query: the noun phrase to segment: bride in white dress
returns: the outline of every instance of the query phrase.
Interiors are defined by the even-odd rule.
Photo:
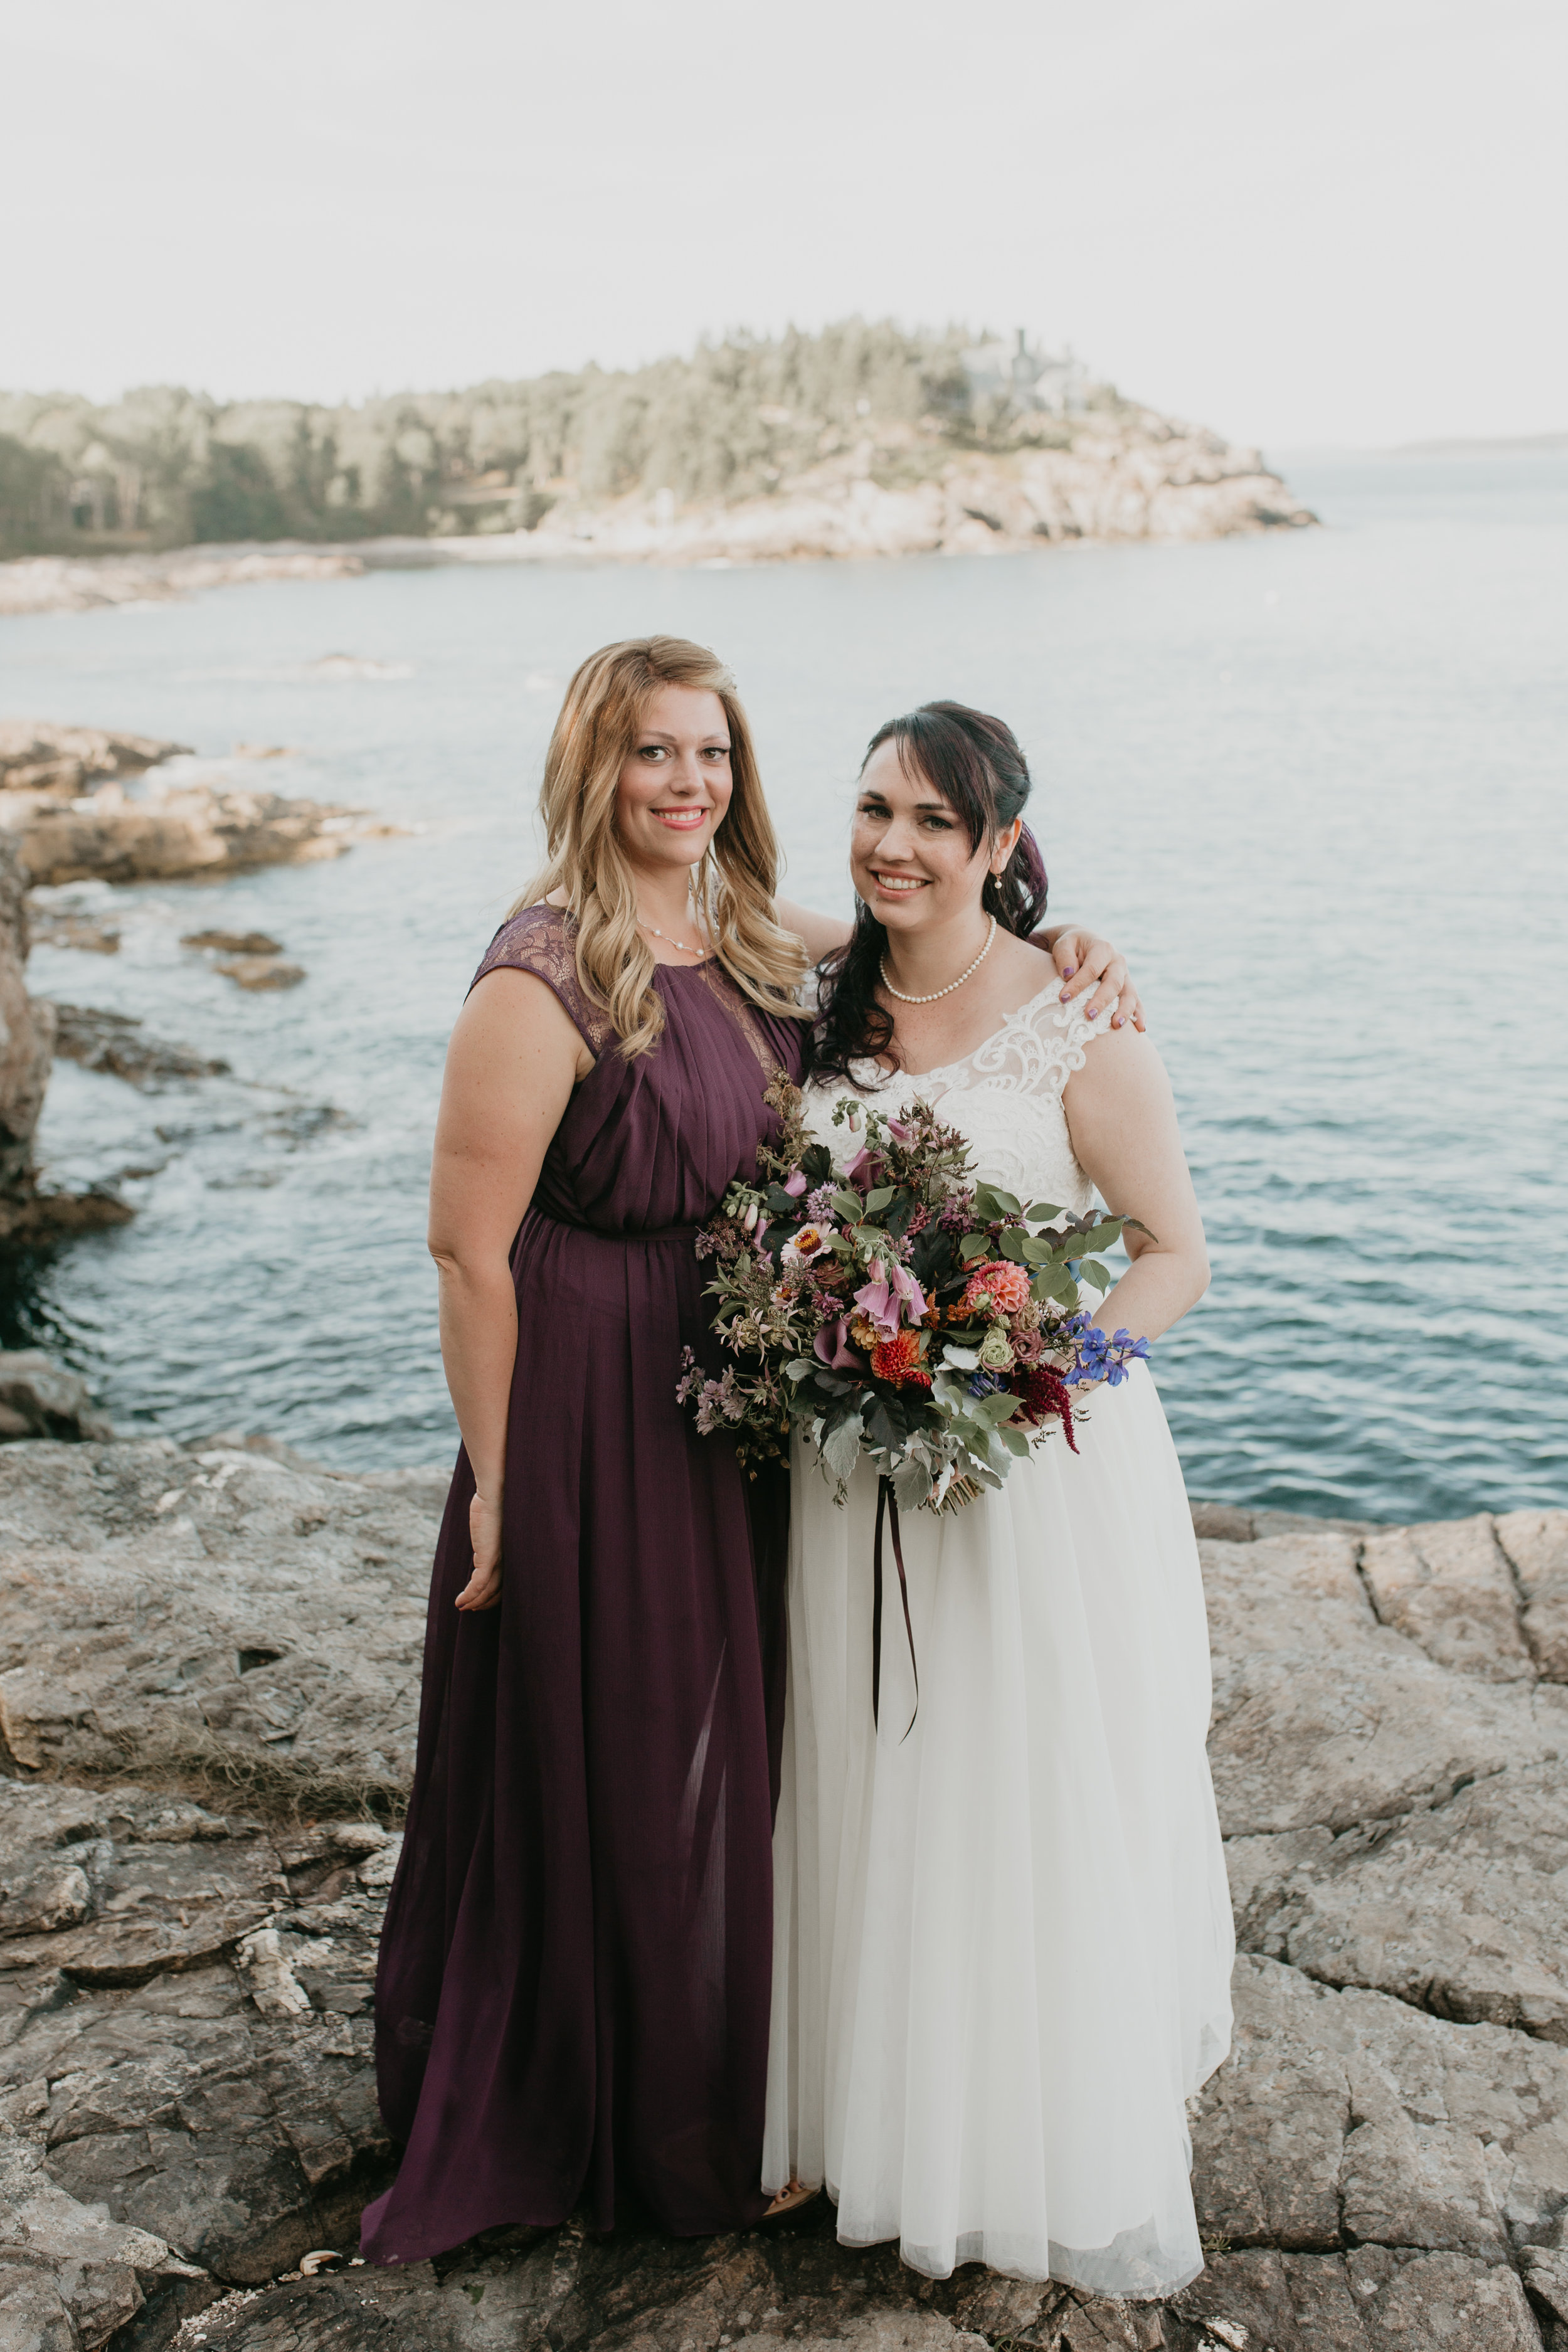
[[[914,1661],[895,1604],[883,1629],[879,1734],[871,1719],[872,1565],[878,1475],[863,1459],[838,1507],[808,1445],[792,1464],[788,1709],[775,1844],[774,1967],[764,2186],[825,2182],[847,2245],[897,2239],[908,2264],[939,2278],[964,2262],[1127,2297],[1170,2294],[1201,2270],[1184,2101],[1227,2054],[1234,1935],[1205,1746],[1211,1694],[1204,1598],[1183,1475],[1148,1370],[1089,1394],[1074,1454],[1058,1430],[994,1491],[953,1512],[902,1515]],[[806,1106],[813,1131],[842,1161],[856,1147],[830,1109],[855,1080],[884,1110],[921,1097],[969,1138],[981,1178],[1080,1213],[1094,1194],[1152,1229],[1093,1320],[1154,1339],[1197,1300],[1208,1281],[1203,1234],[1163,1069],[1148,1038],[1087,1018],[1028,936],[1044,905],[1044,870],[1021,817],[1029,772],[1008,729],[959,705],[934,704],[881,730],[866,760],[855,814],[850,866],[862,904],[851,942],[824,982],[824,1028]]]

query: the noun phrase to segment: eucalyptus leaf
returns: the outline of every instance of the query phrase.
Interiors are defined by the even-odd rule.
[[[822,1458],[831,1475],[840,1482],[846,1481],[853,1472],[859,1455],[861,1441],[861,1427],[858,1415],[845,1418],[826,1433],[821,1444]]]
[[[841,1189],[836,1189],[832,1196],[832,1204],[836,1213],[844,1220],[850,1223],[859,1223],[863,1213],[863,1205],[858,1194]]]
[[[970,1416],[989,1427],[1011,1418],[1017,1407],[1019,1400],[1008,1391],[999,1391],[982,1398],[974,1399],[970,1405]]]
[[[1085,1259],[1079,1265],[1079,1278],[1092,1286],[1102,1294],[1111,1286],[1112,1277],[1108,1269],[1096,1260]]]
[[[1065,1213],[1058,1205],[1043,1203],[1030,1203],[1022,1213],[1028,1222],[1037,1223],[1049,1223]]]
[[[995,1433],[1003,1444],[1015,1457],[1026,1458],[1030,1451],[1029,1440],[1023,1431],[1011,1425],[1005,1424],[998,1427]]]
[[[864,1202],[864,1213],[868,1216],[873,1215],[884,1209],[895,1199],[898,1188],[894,1186],[879,1186],[868,1192]]]
[[[991,1246],[988,1236],[977,1234],[970,1234],[963,1237],[960,1244],[960,1255],[966,1262],[984,1255]]]
[[[918,1508],[927,1500],[933,1484],[932,1475],[928,1465],[917,1458],[911,1457],[901,1464],[892,1474],[894,1494],[900,1509],[910,1510]]]
[[[997,1239],[996,1246],[1003,1258],[1020,1264],[1025,1257],[1028,1239],[1018,1228],[1008,1228],[1002,1233]]]

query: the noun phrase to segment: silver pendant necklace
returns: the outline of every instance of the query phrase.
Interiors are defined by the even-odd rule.
[[[952,982],[943,988],[923,995],[909,995],[895,987],[889,977],[885,957],[879,961],[880,977],[889,992],[900,1002],[910,1004],[926,1004],[935,1002],[958,989],[974,973],[989,952],[996,932],[996,918],[992,914],[985,943],[970,966]]]

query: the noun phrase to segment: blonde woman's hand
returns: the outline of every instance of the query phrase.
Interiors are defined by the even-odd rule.
[[[476,1492],[469,1505],[469,1528],[474,1567],[470,1580],[457,1598],[456,1606],[462,1611],[483,1612],[498,1605],[501,1597],[501,1507],[500,1501]]]
[[[1112,1029],[1131,1024],[1142,1033],[1146,1025],[1138,989],[1131,980],[1125,960],[1110,942],[1078,926],[1056,931],[1050,940],[1051,954],[1064,980],[1061,1001],[1068,1002],[1092,989],[1093,993],[1085,1010],[1090,1019],[1101,1019],[1114,999],[1118,1007],[1110,1019]]]

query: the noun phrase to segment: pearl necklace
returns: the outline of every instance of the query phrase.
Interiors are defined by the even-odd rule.
[[[935,1002],[958,989],[973,974],[989,952],[996,932],[996,918],[992,915],[986,942],[970,966],[952,982],[943,988],[924,995],[909,995],[894,987],[888,974],[885,957],[879,961],[879,971],[882,982],[891,994],[900,1002],[911,1004],[925,1004]]]
[[[664,932],[638,917],[637,921],[638,927],[685,952],[705,956],[709,953],[708,950],[681,941]]]

